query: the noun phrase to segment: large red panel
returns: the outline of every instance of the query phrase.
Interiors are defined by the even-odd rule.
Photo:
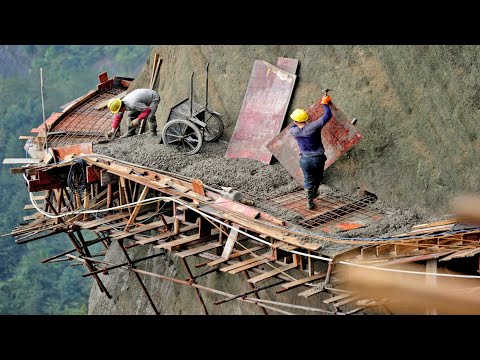
[[[296,75],[292,74],[264,61],[255,60],[252,72],[248,86],[237,122],[225,155],[228,158],[250,158],[269,165],[273,154],[266,148],[266,144],[272,140],[280,131],[284,120],[296,79]]]
[[[332,118],[322,130],[321,134],[327,160],[325,166],[325,170],[353,146],[360,141],[363,136],[359,130],[355,127],[341,110],[337,109],[332,109]],[[289,133],[289,128],[293,125],[290,123],[282,132],[268,143],[266,147],[298,183],[303,186],[303,174],[299,164],[299,158],[300,152],[296,141],[293,136]],[[307,110],[309,117],[309,121],[319,119],[323,114],[323,108],[321,98]]]

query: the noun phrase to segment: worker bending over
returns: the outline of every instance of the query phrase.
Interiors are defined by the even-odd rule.
[[[149,126],[149,134],[156,136],[157,134],[157,126],[155,114],[160,100],[160,96],[154,90],[141,88],[134,90],[125,96],[122,100],[115,98],[110,100],[107,105],[108,109],[115,115],[112,123],[112,127],[107,135],[109,136],[113,135],[120,124],[125,111],[126,109],[129,123],[127,133],[121,137],[127,137],[135,135],[136,128],[137,128],[142,120],[147,119]]]
[[[311,210],[315,208],[314,198],[319,195],[317,192],[323,177],[325,163],[327,159],[324,153],[325,152],[321,137],[321,130],[333,116],[330,108],[331,102],[331,97],[325,94],[320,103],[323,104],[324,112],[323,116],[307,124],[308,115],[304,109],[297,109],[289,116],[294,120],[294,124],[289,130],[296,140],[300,150],[300,166],[303,172],[304,178],[304,185],[307,201],[307,209]]]

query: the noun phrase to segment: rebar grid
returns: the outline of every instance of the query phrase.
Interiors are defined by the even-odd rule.
[[[314,201],[317,207],[311,211],[306,208],[306,199],[304,191],[302,190],[275,198],[264,200],[257,199],[248,194],[246,198],[256,204],[254,205],[266,211],[270,214],[278,217],[293,225],[297,225],[307,229],[313,229],[321,227],[333,226],[347,222],[351,222],[351,226],[356,227],[364,226],[381,217],[383,211],[371,205],[377,200],[376,195],[367,192],[366,195],[360,198],[355,198],[342,195],[320,194]],[[346,231],[348,226],[342,226]]]
[[[54,132],[64,132],[48,136],[48,142],[52,147],[57,147],[76,144],[86,142],[95,142],[105,134],[111,127],[112,114],[106,107],[99,110],[95,108],[99,104],[112,97],[121,93],[125,89],[121,88],[112,88],[96,95],[87,102],[81,105],[63,118],[49,131]]]

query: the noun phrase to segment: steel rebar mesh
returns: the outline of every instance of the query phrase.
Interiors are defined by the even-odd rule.
[[[57,134],[49,135],[47,140],[50,146],[58,147],[87,142],[95,142],[104,137],[104,135],[111,127],[112,113],[105,107],[99,110],[95,108],[99,104],[112,97],[121,93],[125,89],[121,88],[113,88],[104,91],[96,95],[91,99],[74,110],[58,122],[50,131]]]

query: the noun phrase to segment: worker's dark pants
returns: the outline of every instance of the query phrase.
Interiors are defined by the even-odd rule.
[[[149,129],[151,132],[156,134],[157,129],[157,125],[156,118],[154,111],[152,109],[152,111],[146,119],[148,123]],[[128,124],[129,124],[128,128],[128,132],[132,134],[134,134],[136,129],[131,126],[130,125],[131,122],[137,118],[142,113],[139,111],[134,111],[129,113],[128,114]],[[156,110],[158,103],[154,105],[155,109]]]
[[[308,155],[302,154],[300,158],[300,166],[303,172],[304,178],[304,190],[317,190],[323,179],[324,167],[327,159],[324,154],[318,155]]]

